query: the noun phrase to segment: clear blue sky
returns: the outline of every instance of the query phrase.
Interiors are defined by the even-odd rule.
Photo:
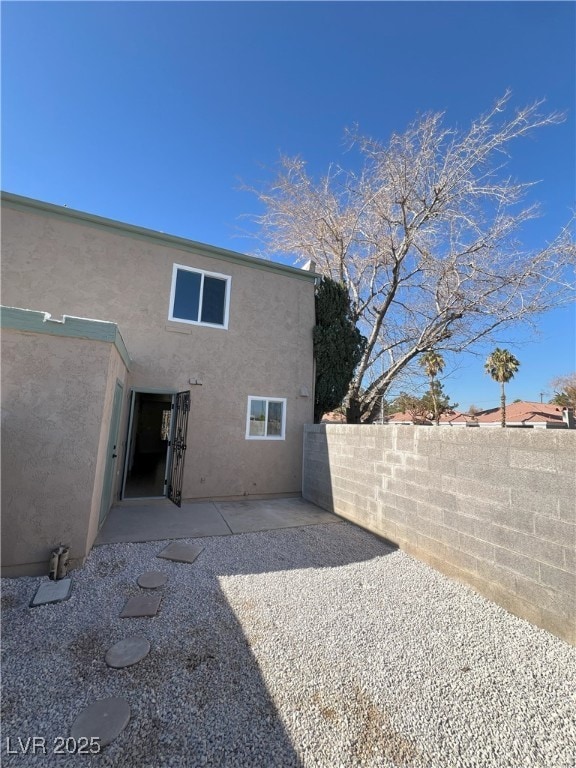
[[[255,242],[237,237],[239,229],[248,225],[238,217],[260,211],[253,195],[238,189],[240,179],[252,185],[267,179],[280,153],[304,156],[314,174],[323,172],[331,161],[342,160],[344,128],[358,122],[361,130],[385,141],[393,131],[403,131],[419,112],[446,111],[446,123],[464,127],[511,87],[514,107],[545,97],[548,109],[567,112],[567,121],[512,147],[511,172],[522,180],[539,180],[531,195],[542,203],[544,217],[525,234],[531,245],[545,244],[566,223],[575,204],[575,35],[576,5],[565,2],[369,2],[176,2],[3,2],[2,7],[2,186],[4,190],[235,250],[252,252]],[[573,307],[549,313],[539,324],[541,336],[519,331],[502,339],[523,365],[508,389],[508,397],[539,400],[551,378],[575,370],[575,312]],[[445,381],[445,389],[462,406],[490,407],[498,403],[498,386],[482,372],[486,349],[476,357],[463,355]]]

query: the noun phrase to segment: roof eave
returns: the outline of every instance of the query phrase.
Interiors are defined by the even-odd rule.
[[[3,206],[18,210],[31,210],[40,214],[83,223],[89,226],[114,232],[120,235],[144,240],[168,247],[196,253],[202,256],[241,264],[248,267],[268,271],[298,279],[314,282],[319,277],[316,273],[281,264],[180,237],[163,233],[76,210],[3,191],[0,195]]]

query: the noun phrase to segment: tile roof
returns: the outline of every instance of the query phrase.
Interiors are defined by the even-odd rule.
[[[413,414],[406,412],[397,412],[384,417],[386,423],[408,423],[412,424],[414,419]],[[432,423],[432,422],[426,419],[417,419],[415,423],[428,425]]]
[[[528,426],[540,425],[547,426],[567,426],[565,420],[562,406],[525,401],[506,404],[506,422],[510,425],[520,425],[524,424]],[[456,411],[448,411],[440,417],[440,425],[447,425],[454,426],[467,424],[471,425],[486,426],[500,424],[501,418],[501,409],[499,407],[478,412],[474,419],[470,414]],[[386,417],[386,423],[396,424],[403,423],[413,424],[413,414],[398,412]],[[417,420],[417,424],[428,425],[433,423],[432,419]]]
[[[506,404],[506,422],[510,425],[519,425],[524,424],[528,426],[541,425],[562,426],[567,425],[564,416],[562,406],[524,401]],[[443,414],[440,419],[440,425],[459,426],[471,425],[486,426],[500,424],[501,418],[500,407],[477,412],[474,418],[468,413],[456,411],[449,411]],[[405,424],[432,425],[433,421],[430,417],[414,421],[413,415],[408,412],[396,412],[385,417],[384,421],[388,424]],[[322,419],[322,423],[346,423],[346,418],[343,413],[337,411],[326,414]]]
[[[472,419],[468,414],[455,411],[450,411],[441,415],[440,420],[440,424],[465,424]],[[413,423],[413,417],[411,413],[407,413],[398,412],[386,417],[386,423]],[[417,419],[416,424],[429,425],[433,424],[433,420],[430,417],[425,419]]]
[[[523,401],[512,403],[506,405],[506,419],[507,423],[525,423],[529,424],[542,423],[560,424],[564,422],[563,417],[563,407],[557,405]],[[499,423],[501,416],[501,408],[496,408],[483,411],[477,414],[477,419],[480,424],[485,423]]]
[[[338,411],[334,411],[325,414],[322,419],[320,423],[346,423],[346,417],[344,413]]]

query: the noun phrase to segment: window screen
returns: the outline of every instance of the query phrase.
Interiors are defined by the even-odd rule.
[[[220,325],[224,325],[224,317],[226,286],[226,281],[217,278],[205,276],[203,288],[201,322]]]
[[[197,321],[198,317],[200,302],[200,294],[202,278],[201,273],[179,269],[176,276],[175,293],[172,313],[174,317],[191,321]]]

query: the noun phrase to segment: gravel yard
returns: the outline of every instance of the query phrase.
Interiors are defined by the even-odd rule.
[[[73,594],[67,602],[28,609],[38,578],[2,580],[2,766],[103,766],[149,768],[210,766],[335,768],[348,766],[574,768],[576,749],[576,649],[528,624],[348,522],[195,540],[206,548],[193,564],[174,563],[154,557],[168,542],[104,545],[93,550],[84,569],[73,572]],[[125,697],[133,710],[130,723],[116,740],[96,755],[53,755],[54,739],[68,736],[75,717],[88,703],[111,696]],[[136,578],[149,569],[168,574],[158,617],[119,619],[126,598],[140,593]],[[133,667],[112,670],[103,659],[114,642],[141,633],[152,643],[149,655]],[[46,754],[24,754],[18,740],[36,736],[45,739]]]

